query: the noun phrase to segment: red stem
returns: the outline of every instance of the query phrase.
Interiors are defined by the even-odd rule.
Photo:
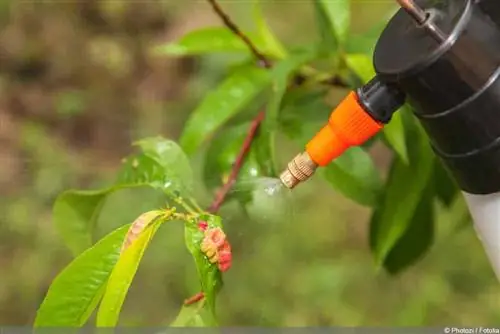
[[[246,156],[250,149],[253,141],[257,133],[259,127],[263,120],[265,115],[264,111],[262,111],[254,118],[239,152],[227,181],[225,183],[216,195],[213,202],[209,208],[208,211],[212,213],[216,213],[220,208],[229,192],[236,181],[237,178],[243,164]]]
[[[204,293],[202,292],[200,292],[189,298],[184,301],[184,305],[190,305],[202,300],[204,297]]]

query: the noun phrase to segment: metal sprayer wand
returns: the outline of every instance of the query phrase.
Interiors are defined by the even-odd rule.
[[[440,43],[444,42],[446,39],[446,35],[435,25],[429,20],[430,14],[428,13],[417,5],[414,0],[396,0],[403,10],[407,12],[409,16],[413,18],[418,25],[426,29],[435,40]]]

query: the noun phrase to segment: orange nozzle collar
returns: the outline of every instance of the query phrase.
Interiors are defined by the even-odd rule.
[[[376,134],[383,128],[383,124],[376,121],[368,114],[360,104],[356,92],[351,92],[337,107],[331,114],[328,124],[322,128],[310,142],[306,146],[306,151],[314,162],[321,166],[327,166],[331,161],[339,156],[350,147],[361,145]]]

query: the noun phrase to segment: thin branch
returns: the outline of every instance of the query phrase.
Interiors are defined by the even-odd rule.
[[[190,305],[202,300],[203,298],[204,300],[204,293],[202,292],[200,292],[189,298],[184,301],[184,305]]]
[[[224,11],[217,1],[218,0],[208,0],[214,11],[220,18],[223,22],[226,27],[236,35],[245,43],[252,53],[259,61],[263,67],[268,68],[272,68],[272,63],[267,57],[262,54],[248,37],[239,28]]]
[[[209,209],[209,212],[215,213],[219,210],[229,192],[236,181],[240,170],[243,165],[245,158],[249,151],[251,147],[253,141],[257,133],[259,127],[263,120],[265,115],[264,111],[262,111],[254,118],[243,143],[236,159],[234,163],[230,174],[227,180],[223,186],[220,190],[216,195],[212,204]]]

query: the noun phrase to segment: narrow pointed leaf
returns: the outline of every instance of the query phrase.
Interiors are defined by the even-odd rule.
[[[336,40],[338,45],[343,45],[348,35],[350,27],[350,0],[316,0],[320,8],[323,12],[328,21],[330,28],[330,33],[334,36]]]
[[[434,211],[434,187],[433,180],[429,179],[428,184],[418,200],[417,198],[418,203],[409,221],[407,229],[401,236],[388,254],[383,263],[384,269],[392,275],[397,275],[420,260],[430,248],[434,240],[434,224],[435,220]],[[374,221],[375,225],[381,221]]]
[[[459,188],[456,182],[453,178],[450,173],[443,164],[441,160],[436,159],[436,163],[434,169],[433,180],[435,187],[435,195],[445,206],[450,207],[459,194]]]
[[[120,313],[127,294],[145,251],[161,224],[163,220],[157,219],[161,213],[157,211],[153,211],[142,215],[132,224],[128,234],[130,237],[125,239],[127,243],[110,275],[98,310],[96,324],[99,327],[115,327],[118,322]]]
[[[296,52],[289,57],[276,64],[272,71],[272,94],[266,110],[265,118],[261,126],[261,130],[259,136],[256,141],[261,154],[260,159],[269,161],[268,170],[271,176],[276,174],[276,156],[275,152],[276,146],[275,140],[276,132],[279,127],[279,119],[282,102],[288,86],[291,75],[299,68],[306,63],[314,59],[317,54],[315,50],[301,50]],[[269,155],[263,157],[262,155]]]
[[[241,111],[260,93],[267,87],[270,82],[269,73],[264,69],[258,68],[254,66],[243,66],[234,71],[217,87],[212,92],[208,93],[198,107],[193,111],[188,120],[181,137],[180,142],[182,147],[188,155],[192,154],[207,140],[212,136],[214,132],[235,115]]]
[[[315,19],[316,24],[319,37],[319,41],[317,43],[318,50],[320,50],[322,55],[329,55],[338,50],[339,44],[335,36],[332,32],[332,28],[331,23],[327,14],[320,0],[313,0]]]
[[[208,54],[224,52],[227,53],[250,53],[249,49],[239,37],[225,27],[211,27],[197,30],[188,33],[178,40],[178,41],[155,47],[153,53],[161,55],[182,56]],[[255,37],[247,34],[257,45],[261,45],[260,41]]]
[[[381,198],[379,205],[380,211],[372,221],[370,228],[370,242],[377,265],[382,266],[388,255],[409,228],[412,219],[425,189],[433,172],[434,160],[434,156],[421,127],[415,126],[411,134],[413,149],[409,151],[413,154],[409,157],[413,164],[407,165],[398,160],[395,160],[386,187],[385,194]]]
[[[287,52],[283,46],[277,38],[272,32],[264,17],[261,6],[260,0],[254,0],[253,13],[253,17],[258,29],[259,37],[262,41],[265,48],[272,55],[276,58],[281,59],[287,56]]]
[[[80,327],[84,325],[96,307],[104,291],[106,283],[113,268],[118,260],[122,243],[130,225],[125,225],[112,232],[74,259],[53,281],[37,313],[34,325],[36,327]]]
[[[329,182],[332,187],[340,193],[359,204],[366,206],[373,206],[376,202],[381,192],[383,185],[379,172],[368,153],[360,147],[352,147],[326,167],[320,170],[320,175]]]

